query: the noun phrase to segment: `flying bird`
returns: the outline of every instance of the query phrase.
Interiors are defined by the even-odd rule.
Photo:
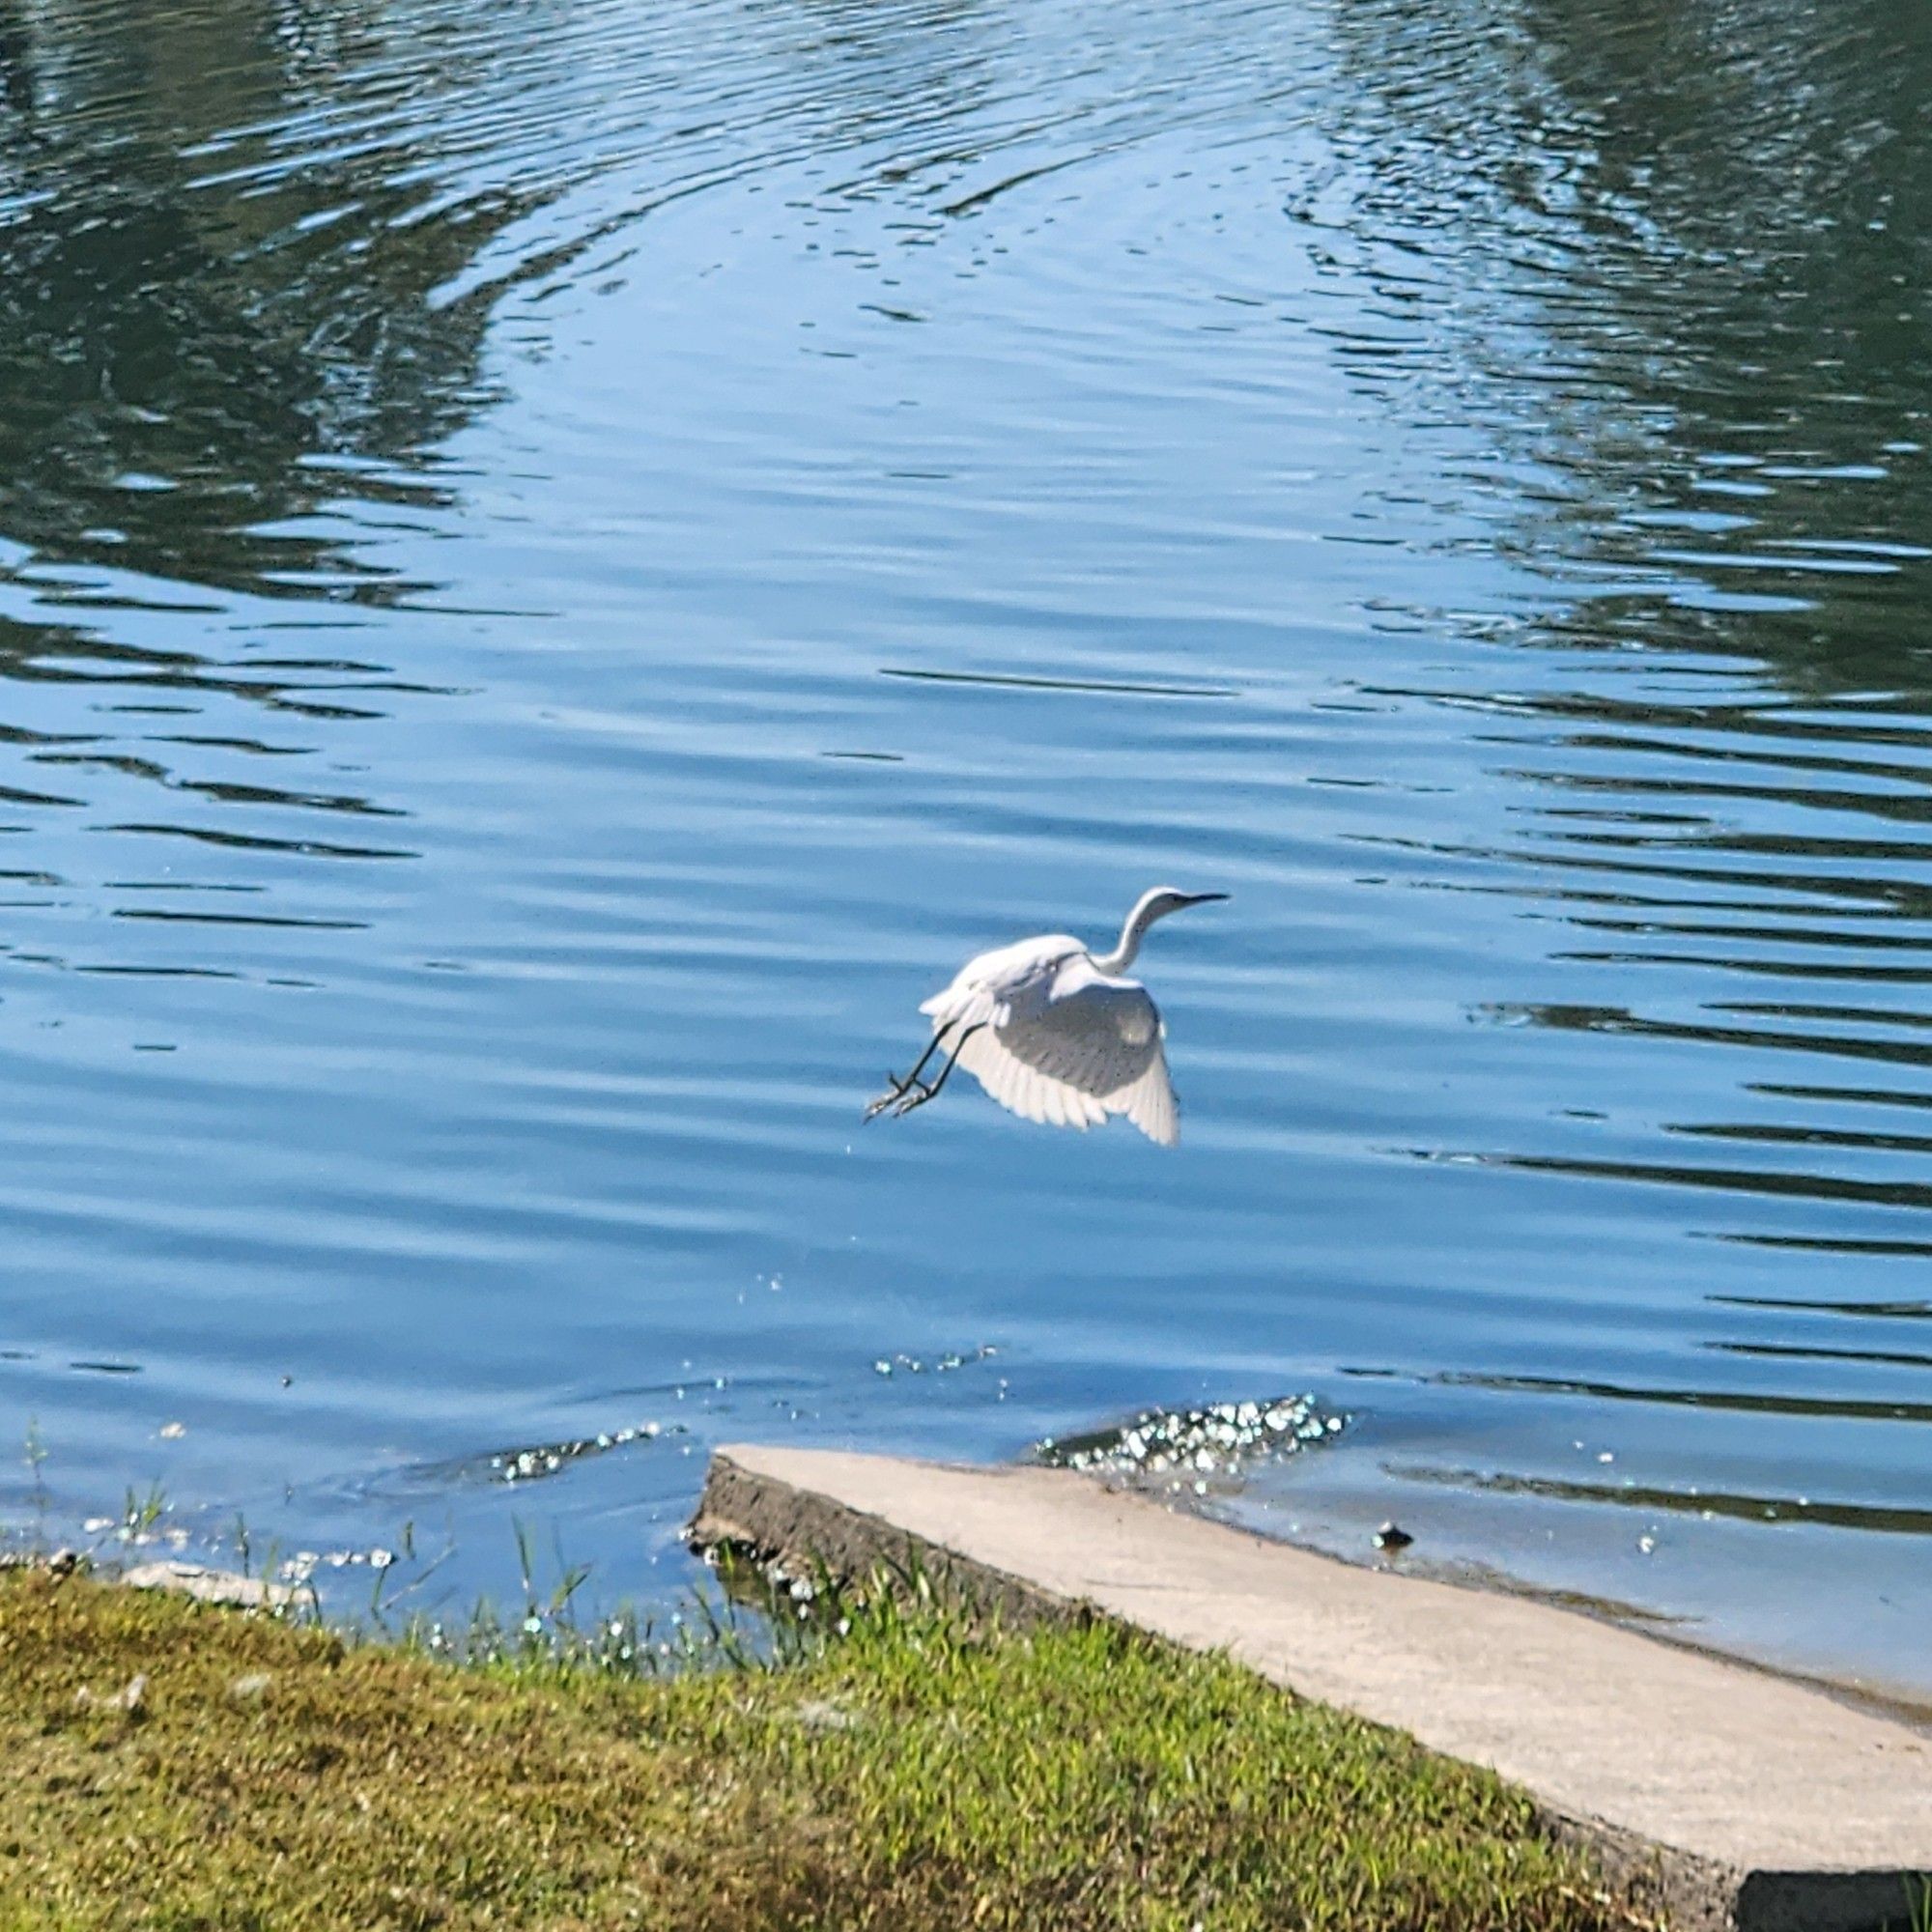
[[[923,1003],[920,1010],[933,1020],[933,1036],[918,1065],[904,1077],[889,1074],[890,1087],[867,1110],[867,1121],[885,1111],[901,1116],[936,1097],[955,1066],[962,1065],[1001,1106],[1031,1121],[1082,1129],[1122,1114],[1155,1143],[1172,1147],[1179,1139],[1178,1109],[1162,1047],[1164,1029],[1158,1010],[1143,984],[1123,976],[1154,922],[1184,907],[1227,898],[1228,895],[1156,887],[1143,895],[1125,921],[1117,947],[1101,955],[1065,933],[1037,936],[981,953],[968,962],[946,989]],[[920,1078],[935,1054],[946,1054],[938,1075],[927,1083]]]

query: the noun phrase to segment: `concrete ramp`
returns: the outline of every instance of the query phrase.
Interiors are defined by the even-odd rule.
[[[1023,1619],[1088,1605],[1189,1648],[1223,1650],[1288,1689],[1406,1732],[1443,1754],[1490,1767],[1531,1793],[1551,1826],[1586,1843],[1612,1875],[1644,1878],[1676,1932],[1864,1932],[1910,1925],[1914,1877],[1932,1873],[1932,1736],[1784,1678],[1533,1601],[1350,1565],[1163,1507],[1069,1472],[1034,1468],[962,1468],[835,1452],[731,1446],[716,1452],[692,1534],[700,1545],[731,1543],[852,1577],[911,1555],[977,1599]]]

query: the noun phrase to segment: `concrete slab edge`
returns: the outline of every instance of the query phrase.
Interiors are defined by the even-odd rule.
[[[823,1492],[747,1467],[722,1450],[714,1453],[688,1536],[700,1550],[732,1548],[800,1578],[821,1570],[841,1581],[864,1582],[879,1576],[927,1576],[941,1592],[1017,1628],[1051,1619],[1113,1614],[956,1551]],[[1530,1792],[1540,1823],[1554,1837],[1582,1851],[1640,1911],[1658,1916],[1674,1932],[1912,1932],[1907,1873],[1740,1870],[1650,1841],[1603,1820],[1570,1814]]]

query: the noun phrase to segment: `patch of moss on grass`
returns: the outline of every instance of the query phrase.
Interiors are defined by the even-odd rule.
[[[988,1633],[945,1610],[877,1605],[785,1667],[623,1681],[588,1669],[456,1666],[393,1648],[69,1577],[0,1574],[0,1928],[218,1928],[650,1927],[746,1932],[810,1927],[953,1932],[963,1927],[1236,1932],[1267,1926],[1373,1932],[1593,1932],[1629,1922],[1572,1858],[1538,1837],[1526,1801],[1489,1776],[1434,1759],[1399,1736],[1286,1695],[1227,1662],[1191,1656],[1107,1624]]]

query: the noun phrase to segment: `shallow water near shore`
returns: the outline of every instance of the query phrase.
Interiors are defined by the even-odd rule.
[[[1927,639],[1926,34],[1878,5],[1418,4],[866,4],[204,0],[149,8],[0,6],[0,1069],[2,1525],[60,1542],[139,1533],[303,1557],[343,1596],[414,1580],[416,1605],[517,1589],[517,1538],[609,1599],[673,1596],[692,1575],[677,1539],[711,1442],[744,1435],[991,1460],[1156,1411],[1308,1395],[1348,1426],[1214,1479],[1200,1503],[1354,1553],[1393,1516],[1427,1559],[1614,1600],[1780,1662],[1932,1693],[1932,646]],[[1036,930],[1108,937],[1140,889],[1159,879],[1234,895],[1160,927],[1140,963],[1168,1018],[1182,1147],[1026,1126],[959,1083],[915,1118],[861,1128],[863,1101],[918,1052],[917,1003],[974,950]]]

